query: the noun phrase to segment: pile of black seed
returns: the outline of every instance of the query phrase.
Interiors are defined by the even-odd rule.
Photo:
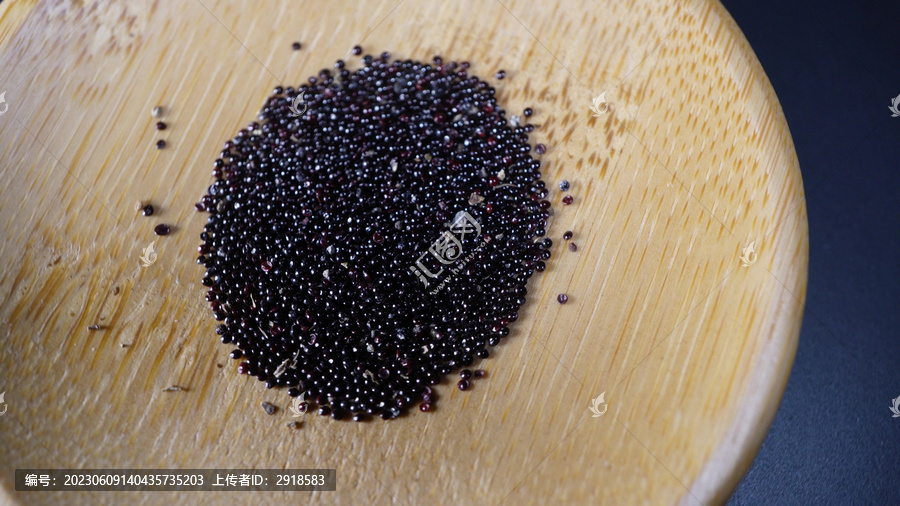
[[[212,173],[216,179],[196,208],[209,213],[198,260],[207,270],[203,281],[222,342],[237,345],[231,356],[243,360],[238,370],[266,382],[267,387],[288,386],[290,394],[320,405],[320,413],[363,420],[370,414],[393,419],[414,402],[427,411],[436,399],[431,388],[443,376],[489,356],[488,348],[501,342],[526,299],[526,283],[535,270],[543,272],[551,243],[544,236],[550,205],[538,162],[531,155],[528,134],[534,127],[506,116],[495,100],[495,88],[467,73],[468,63],[391,61],[387,52],[379,58],[364,56],[362,69],[350,71],[341,60],[296,89],[277,87],[255,121],[226,143]]]

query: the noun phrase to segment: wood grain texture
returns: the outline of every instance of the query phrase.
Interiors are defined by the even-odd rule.
[[[716,503],[724,501],[754,458],[778,406],[796,349],[807,283],[808,233],[800,169],[782,110],[752,50],[723,7],[714,0],[534,3],[523,0],[320,2],[27,0],[0,3],[0,85],[10,109],[0,117],[0,297],[0,371],[9,411],[0,418],[0,493],[13,504],[119,504],[136,501],[136,493],[14,493],[14,468],[337,468],[338,491],[325,493],[265,493],[264,501],[383,504]],[[224,142],[251,119],[275,84],[295,84],[341,57],[356,43],[403,58],[469,60],[482,78],[506,68],[508,79],[496,83],[500,100],[511,115],[529,105],[536,110],[534,141],[546,143],[546,181],[571,180],[575,204],[563,207],[559,191],[550,192],[556,210],[549,231],[556,244],[549,269],[529,282],[529,301],[506,342],[481,364],[489,376],[466,393],[441,384],[439,409],[388,422],[340,423],[308,415],[299,430],[288,430],[288,396],[237,374],[202,299],[201,270],[193,261],[205,218],[191,208],[210,182],[210,165]],[[256,504],[259,495],[156,492],[138,498],[149,504]],[[158,221],[174,225],[174,232],[156,242],[159,260],[147,269],[137,262]],[[146,219],[131,209],[136,199],[152,200],[159,213]],[[159,134],[148,111],[162,103],[169,129]],[[605,391],[609,412],[593,419],[587,405]],[[758,262],[742,268],[741,248],[756,240]],[[591,116],[591,100],[603,92],[611,108],[600,117]],[[572,229],[579,249],[572,254],[558,237]],[[263,399],[282,408],[272,417],[262,413]],[[554,301],[561,291],[571,298],[564,307]],[[153,146],[160,136],[170,145],[162,151]],[[173,383],[188,391],[161,392]]]

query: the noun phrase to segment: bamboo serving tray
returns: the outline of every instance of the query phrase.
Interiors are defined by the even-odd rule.
[[[808,235],[805,199],[796,153],[780,105],[750,46],[722,5],[715,0],[549,1],[506,0],[325,2],[8,0],[0,4],[0,150],[0,371],[6,411],[0,418],[0,495],[10,504],[268,504],[305,502],[343,504],[706,504],[724,502],[751,463],[776,412],[795,355],[807,285]],[[509,116],[532,106],[533,140],[549,146],[542,160],[555,211],[548,235],[556,242],[548,270],[530,280],[528,301],[507,340],[479,365],[488,375],[464,393],[446,381],[436,388],[440,399],[435,412],[412,411],[395,421],[339,422],[309,414],[292,430],[288,395],[241,374],[216,335],[195,258],[206,216],[192,208],[211,181],[210,170],[223,142],[252,120],[275,85],[296,85],[339,58],[359,66],[348,50],[355,44],[402,58],[471,61],[471,72],[493,82]],[[16,468],[336,468],[337,491],[244,493],[190,492],[15,492],[13,477]],[[565,207],[555,186],[568,178],[575,203]],[[148,219],[132,209],[137,200],[152,201],[158,212]],[[155,239],[158,260],[143,268],[138,258]],[[163,105],[168,129],[158,133],[150,110]],[[152,227],[163,222],[174,226],[171,235],[156,238]],[[572,229],[578,252],[569,252],[560,235]],[[261,411],[262,400],[279,406],[274,416]],[[557,293],[569,294],[568,305],[557,304]],[[492,78],[499,68],[508,72],[503,82]]]

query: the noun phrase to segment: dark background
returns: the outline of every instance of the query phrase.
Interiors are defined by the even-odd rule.
[[[896,205],[900,188],[900,117],[892,117],[888,108],[900,92],[900,1],[722,0],[757,55],[782,105],[796,148],[803,177],[809,221],[810,247],[809,282],[798,351],[784,396],[769,433],[747,475],[732,494],[729,504],[900,504],[900,418],[893,418],[889,406],[900,393],[900,218]]]

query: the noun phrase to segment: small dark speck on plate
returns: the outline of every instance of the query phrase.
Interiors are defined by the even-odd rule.
[[[88,326],[88,330],[94,331],[99,330],[102,328],[98,325],[94,324]]]
[[[272,415],[277,411],[277,407],[274,405],[268,402],[263,402],[262,401],[261,406],[267,415]]]
[[[577,251],[578,248],[576,244],[574,242],[569,244],[569,250],[573,252]]]
[[[297,429],[300,427],[301,423],[302,422],[296,421],[292,421],[287,424],[287,427],[291,429]]]
[[[568,296],[565,294],[559,294],[557,298],[557,299],[560,304],[564,304],[568,302]]]

